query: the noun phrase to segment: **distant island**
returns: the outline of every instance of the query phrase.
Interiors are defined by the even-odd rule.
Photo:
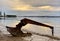
[[[6,17],[18,17],[15,15],[6,15]]]
[[[4,14],[3,16],[1,11],[0,13],[0,17],[18,17],[15,15],[6,15],[4,11],[3,15]]]

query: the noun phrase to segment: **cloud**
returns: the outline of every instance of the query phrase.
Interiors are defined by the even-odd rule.
[[[12,4],[11,7],[12,10],[16,10],[27,11],[31,11],[35,10],[33,11],[37,10],[41,10],[54,11],[60,11],[60,5],[59,7],[60,2],[59,4],[60,1],[58,0],[57,1],[51,0],[12,0],[14,1],[10,0],[11,3],[9,4]],[[59,6],[58,7],[56,6],[55,5],[55,4]]]
[[[39,11],[37,10],[42,11],[60,11],[60,7],[49,6],[45,6],[33,7],[29,5],[24,5],[26,6],[22,6],[14,8],[12,9],[15,10],[26,11]]]
[[[0,4],[0,7],[2,7],[4,10],[21,10],[21,11],[36,11],[36,10],[59,11],[60,10],[60,6],[59,5],[60,5],[60,1],[59,0],[2,0],[2,3]],[[3,4],[3,6],[1,6]],[[0,1],[1,2],[1,1]],[[56,4],[56,5],[55,4]],[[58,7],[58,8],[57,7]]]
[[[0,0],[0,10],[2,10],[2,0]]]
[[[29,4],[33,6],[44,6],[48,5],[55,6],[60,6],[60,0],[20,0],[27,4]]]
[[[27,4],[34,6],[36,6],[47,5],[50,3],[50,0],[21,0]]]

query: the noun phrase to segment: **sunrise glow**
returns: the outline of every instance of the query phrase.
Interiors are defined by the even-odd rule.
[[[16,10],[20,10],[24,11],[27,10],[31,10],[33,8],[31,6],[27,5],[23,6],[25,5],[21,6],[18,6],[20,7],[16,6],[13,8],[11,9]]]

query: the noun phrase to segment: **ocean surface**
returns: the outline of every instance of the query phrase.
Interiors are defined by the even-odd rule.
[[[5,10],[6,15],[9,14],[7,15],[13,14],[11,15],[23,16],[60,16],[60,11],[51,11],[43,10],[31,11],[19,11],[11,10],[7,10],[6,12]],[[4,12],[2,12],[3,16],[4,14]]]
[[[1,19],[0,17],[0,30],[5,34],[7,34],[8,33],[5,26],[7,26],[12,25],[12,27],[14,23],[15,25],[19,23],[21,19],[26,18],[37,21],[38,22],[44,23],[45,24],[50,25],[54,27],[54,36],[60,37],[60,17],[4,17],[6,18],[2,17]]]
[[[19,23],[20,20],[24,18],[26,18],[37,21],[38,22],[39,22],[50,25],[54,27],[55,35],[60,36],[60,17],[56,18],[57,17],[53,18],[55,17],[13,17],[9,18],[5,17],[7,18],[1,18],[0,21],[0,25],[4,26],[9,25],[14,23],[16,23],[14,24]]]

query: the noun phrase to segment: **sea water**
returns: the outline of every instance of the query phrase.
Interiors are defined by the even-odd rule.
[[[0,30],[5,34],[9,34],[9,32],[7,32],[7,30],[5,26],[12,25],[12,27],[14,23],[15,25],[19,23],[21,19],[26,18],[39,22],[49,25],[53,26],[54,28],[54,36],[60,37],[60,17],[56,18],[58,17],[10,17],[12,18],[5,17],[4,19],[4,17],[0,19]]]

